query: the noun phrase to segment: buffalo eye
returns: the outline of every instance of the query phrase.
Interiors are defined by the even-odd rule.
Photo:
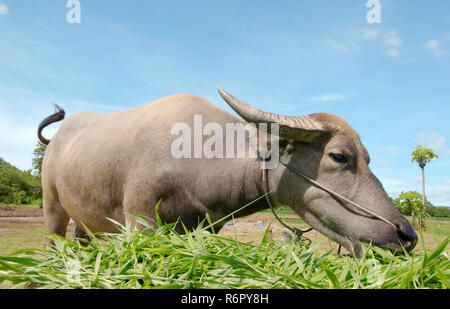
[[[344,164],[348,162],[347,158],[343,155],[338,153],[331,153],[330,156],[335,162],[342,164]]]

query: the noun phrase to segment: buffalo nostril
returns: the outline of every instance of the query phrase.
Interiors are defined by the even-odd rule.
[[[414,248],[417,242],[418,238],[416,233],[412,225],[408,222],[406,223],[396,224],[399,237],[402,243],[406,250],[410,251]]]

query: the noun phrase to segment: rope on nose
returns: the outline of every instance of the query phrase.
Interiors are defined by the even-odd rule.
[[[313,228],[305,229],[306,230],[299,229],[295,227],[290,227],[279,218],[274,209],[270,200],[269,195],[272,192],[268,193],[269,187],[268,178],[267,173],[268,175],[268,169],[266,169],[264,165],[263,172],[263,186],[266,200],[272,212],[275,217],[280,223],[281,224],[288,229],[296,236],[295,240],[297,243],[302,241],[306,242],[307,246],[311,245],[312,241],[304,236],[302,235],[313,230]],[[264,186],[264,182],[265,184],[267,186]],[[264,163],[262,163],[265,164],[265,160]]]
[[[397,226],[387,219],[380,215],[362,206],[357,203],[352,201],[330,189],[322,185],[316,181],[309,177],[305,175],[290,165],[285,162],[280,158],[279,157],[279,162],[288,169],[292,172],[303,178],[312,184],[328,193],[345,202],[352,205],[365,212],[392,226],[393,228],[397,230]]]

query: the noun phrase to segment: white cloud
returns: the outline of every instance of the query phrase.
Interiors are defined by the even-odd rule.
[[[392,146],[388,146],[384,149],[389,152],[394,152],[398,150],[398,147],[396,146],[390,145]]]
[[[430,186],[429,189],[426,189],[426,193],[427,199],[431,201],[435,206],[450,206],[450,186],[447,184],[442,185]]]
[[[415,177],[410,178],[384,177],[379,177],[380,181],[385,189],[391,197],[396,197],[402,192],[415,191],[420,192],[421,188],[421,177]],[[429,183],[427,179],[426,181],[427,185]]]
[[[396,60],[400,60],[400,49],[403,43],[402,39],[400,37],[396,31],[392,30],[388,31],[384,34],[384,43],[387,48],[386,53],[388,56]]]
[[[400,58],[400,53],[398,49],[391,49],[393,48],[386,50],[386,55],[387,55],[392,58],[396,60],[399,60]]]
[[[381,30],[377,29],[370,29],[362,28],[354,31],[353,32],[357,37],[368,40],[372,40],[377,39],[381,32]]]
[[[350,96],[339,94],[324,94],[326,95],[311,97],[306,100],[313,102],[320,102],[339,101],[344,100],[349,98]]]
[[[416,176],[412,178],[409,181],[411,185],[416,186],[419,188],[422,184],[422,177],[420,176]],[[425,179],[425,184],[428,185],[432,185],[432,184],[426,177]]]
[[[359,45],[351,41],[339,42],[336,41],[330,38],[328,38],[327,42],[330,47],[335,50],[338,51],[346,53],[350,53],[354,51],[356,51],[360,49]]]
[[[386,31],[384,43],[389,46],[393,47],[394,48],[400,48],[402,45],[402,39],[401,39],[396,31],[391,30],[387,32]]]
[[[0,15],[3,15],[4,16],[9,14],[9,9],[5,4],[1,3],[0,4]]]
[[[327,94],[305,98],[303,98],[298,102],[295,105],[287,106],[280,109],[284,112],[290,113],[296,110],[303,109],[311,106],[316,104],[320,104],[332,102],[337,101],[343,101],[350,98],[354,96],[355,95],[346,95],[335,93],[331,93]]]
[[[425,48],[429,50],[433,53],[435,57],[440,57],[445,55],[449,53],[448,52],[444,50],[442,50],[442,42],[446,39],[442,40],[438,40],[432,39],[434,40],[429,40],[424,46]]]
[[[350,35],[351,33],[353,39],[342,42],[338,42],[332,39],[328,38],[328,43],[333,49],[344,52],[349,53],[356,50],[359,50],[361,45],[365,42],[372,41],[377,43],[384,49],[385,55],[395,60],[400,61],[405,61],[401,56],[401,48],[403,45],[403,41],[397,31],[393,30],[370,29],[366,28],[358,28],[350,31]]]
[[[380,177],[380,180],[384,187],[386,191],[393,198],[398,197],[402,192],[415,191],[421,194],[422,192],[422,181],[421,176],[416,176],[408,179],[404,178]],[[438,206],[450,206],[450,179],[445,179],[442,183],[438,184],[433,183],[426,177],[426,197],[433,205]]]
[[[392,160],[388,160],[383,163],[383,168],[390,168],[392,165],[393,161]]]
[[[439,156],[446,155],[450,154],[450,149],[447,147],[446,142],[446,137],[440,135],[436,132],[428,131],[423,131],[418,134],[418,138],[417,139],[418,143],[425,147],[433,149],[435,153]]]
[[[446,160],[448,161],[437,161],[430,167],[433,168],[439,168],[437,169],[443,168],[449,166],[450,166],[450,161]],[[438,155],[440,155],[439,153]]]

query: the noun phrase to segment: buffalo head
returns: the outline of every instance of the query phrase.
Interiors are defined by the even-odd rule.
[[[219,88],[220,95],[245,121],[257,124],[279,123],[279,157],[285,162],[327,188],[364,207],[371,212],[385,218],[390,224],[340,199],[293,173],[280,164],[277,168],[270,170],[268,182],[274,203],[290,207],[315,229],[346,248],[357,256],[362,256],[361,241],[400,251],[413,249],[417,241],[417,236],[414,229],[407,219],[401,215],[386,193],[382,185],[369,168],[370,157],[359,136],[342,118],[327,113],[318,113],[307,116],[286,116],[265,112],[252,107]]]

